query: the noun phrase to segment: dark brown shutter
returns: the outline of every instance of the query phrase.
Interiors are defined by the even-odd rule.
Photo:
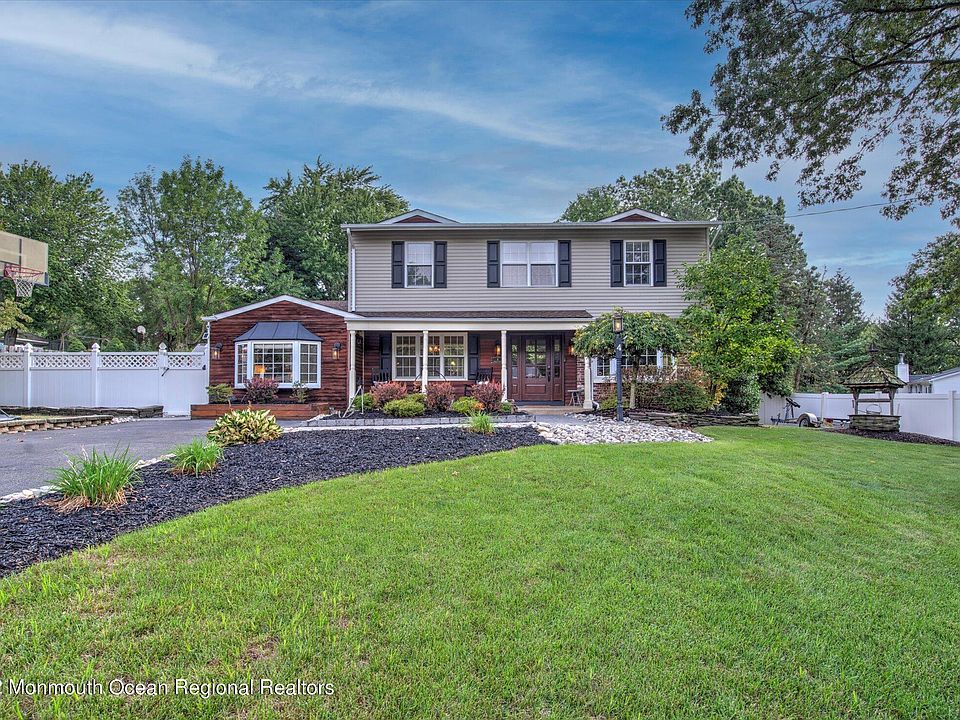
[[[394,241],[392,244],[392,288],[404,288],[404,243],[401,241]]]
[[[660,287],[666,286],[666,240],[653,240],[653,285]]]
[[[624,283],[624,271],[623,242],[619,240],[610,240],[610,281],[611,287],[622,287]]]
[[[561,287],[571,287],[571,263],[570,259],[571,249],[569,240],[562,240],[558,242],[558,285]]]
[[[386,373],[386,377],[392,377],[392,336],[389,334],[379,334],[379,353],[380,371]]]
[[[476,381],[479,369],[480,337],[476,334],[468,334],[468,379],[472,381]]]
[[[434,288],[446,288],[447,284],[447,241],[436,241],[434,244]]]
[[[487,287],[495,288],[500,286],[500,246],[499,241],[488,241],[487,246]]]

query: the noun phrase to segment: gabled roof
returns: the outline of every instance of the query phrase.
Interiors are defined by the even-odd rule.
[[[383,220],[378,224],[421,224],[425,223],[438,224],[456,224],[457,221],[432,213],[419,209],[415,209],[401,215]]]
[[[271,298],[201,318],[205,321],[215,321],[271,305],[280,302],[288,302],[312,309],[321,311],[345,318],[357,318],[358,316],[346,310],[346,303],[342,301],[311,301],[289,295],[282,295]]]
[[[239,342],[253,340],[275,340],[296,341],[323,342],[323,339],[306,328],[302,323],[294,321],[262,321],[256,323],[253,327],[234,339],[234,342]]]
[[[666,216],[635,208],[602,219],[598,222],[674,222],[676,221]]]

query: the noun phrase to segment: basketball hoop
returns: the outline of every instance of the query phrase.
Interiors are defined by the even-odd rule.
[[[16,297],[30,297],[35,285],[43,281],[45,274],[43,271],[33,270],[20,265],[8,264],[4,268],[4,277],[12,281],[15,287]]]

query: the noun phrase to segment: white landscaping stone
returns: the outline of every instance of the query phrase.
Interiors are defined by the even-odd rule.
[[[552,443],[559,444],[599,444],[657,442],[711,442],[712,438],[689,430],[664,427],[626,419],[622,423],[600,416],[591,417],[589,422],[573,424],[538,424],[537,428],[543,438]]]

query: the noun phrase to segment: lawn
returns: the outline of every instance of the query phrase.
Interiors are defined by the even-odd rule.
[[[56,717],[89,718],[449,717],[454,718],[664,718],[958,717],[960,701],[960,448],[885,443],[811,430],[709,429],[717,441],[707,444],[538,447],[323,482],[242,500],[119,538],[109,545],[43,564],[0,582],[0,676],[38,681],[126,680],[170,683],[170,694],[163,697],[16,698],[0,687],[0,716]],[[249,678],[333,683],[333,695],[199,697],[173,694],[174,680],[236,682]]]

